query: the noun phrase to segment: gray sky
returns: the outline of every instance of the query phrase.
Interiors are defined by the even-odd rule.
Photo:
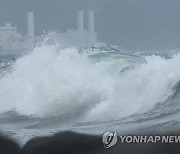
[[[55,30],[60,29],[63,31],[76,28],[76,10],[95,10],[95,28],[98,33],[99,39],[100,41],[105,42],[109,44],[117,45],[122,48],[129,50],[166,50],[175,49],[180,47],[180,0],[0,0],[0,23],[1,27],[5,22],[11,22],[13,26],[17,26],[19,32],[25,34],[26,32],[26,13],[29,11],[33,11],[35,14],[35,22],[36,34],[38,35],[42,34],[42,29],[49,30]]]

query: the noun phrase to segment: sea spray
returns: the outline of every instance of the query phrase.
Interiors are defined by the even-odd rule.
[[[11,71],[6,73],[0,80],[0,112],[14,111],[22,115],[42,117],[53,116],[58,116],[73,119],[86,122],[89,121],[111,121],[150,111],[159,103],[163,103],[172,96],[175,92],[174,88],[180,79],[180,71],[178,67],[180,64],[180,54],[175,55],[170,59],[165,59],[158,56],[148,56],[143,64],[140,56],[139,58],[118,53],[87,53],[80,54],[77,48],[58,49],[56,45],[45,45],[37,47],[30,53],[19,58],[13,65]]]

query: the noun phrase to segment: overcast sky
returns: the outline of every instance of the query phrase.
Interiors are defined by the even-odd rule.
[[[0,26],[4,26],[4,23],[8,22],[12,23],[12,25],[17,27],[20,33],[26,34],[26,13],[29,11],[33,11],[35,14],[35,23],[36,35],[42,34],[42,30],[56,30],[61,29],[61,31],[65,31],[68,29],[76,29],[76,14],[77,10],[95,10],[95,28],[98,33],[98,38],[101,42],[105,42],[109,44],[117,45],[122,48],[129,50],[166,50],[175,49],[180,47],[180,0],[0,0]],[[87,21],[86,17],[84,21]]]

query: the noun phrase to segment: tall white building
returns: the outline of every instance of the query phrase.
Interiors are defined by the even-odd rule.
[[[77,24],[78,38],[78,42],[77,46],[84,46],[83,39],[84,41],[84,15],[83,11],[78,11],[77,16]]]
[[[90,32],[94,32],[94,11],[88,11],[88,31]]]
[[[34,40],[35,42],[34,38],[35,40],[34,36],[35,38],[34,33],[34,14],[32,12],[28,12],[27,17],[27,36],[28,42],[32,45],[34,45]]]
[[[94,11],[88,11],[88,34],[89,38],[88,36],[88,42],[89,46],[91,46],[95,44],[96,44],[97,40],[97,33],[94,32]]]
[[[77,29],[79,32],[83,32],[84,30],[84,15],[83,11],[78,11],[77,16]]]

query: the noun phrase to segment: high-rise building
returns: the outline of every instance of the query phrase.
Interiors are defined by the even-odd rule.
[[[94,33],[94,11],[88,11],[88,32]]]
[[[84,21],[83,17],[84,19],[83,11],[78,11],[77,16],[77,30],[81,32],[84,30]]]
[[[78,38],[78,42],[77,46],[84,46],[84,12],[82,11],[78,11],[77,16],[77,30]]]
[[[28,12],[27,17],[27,34],[28,42],[32,45],[34,45],[34,14],[32,12]]]
[[[95,44],[96,44],[97,40],[97,33],[94,32],[94,11],[88,11],[88,45],[91,46]]]

